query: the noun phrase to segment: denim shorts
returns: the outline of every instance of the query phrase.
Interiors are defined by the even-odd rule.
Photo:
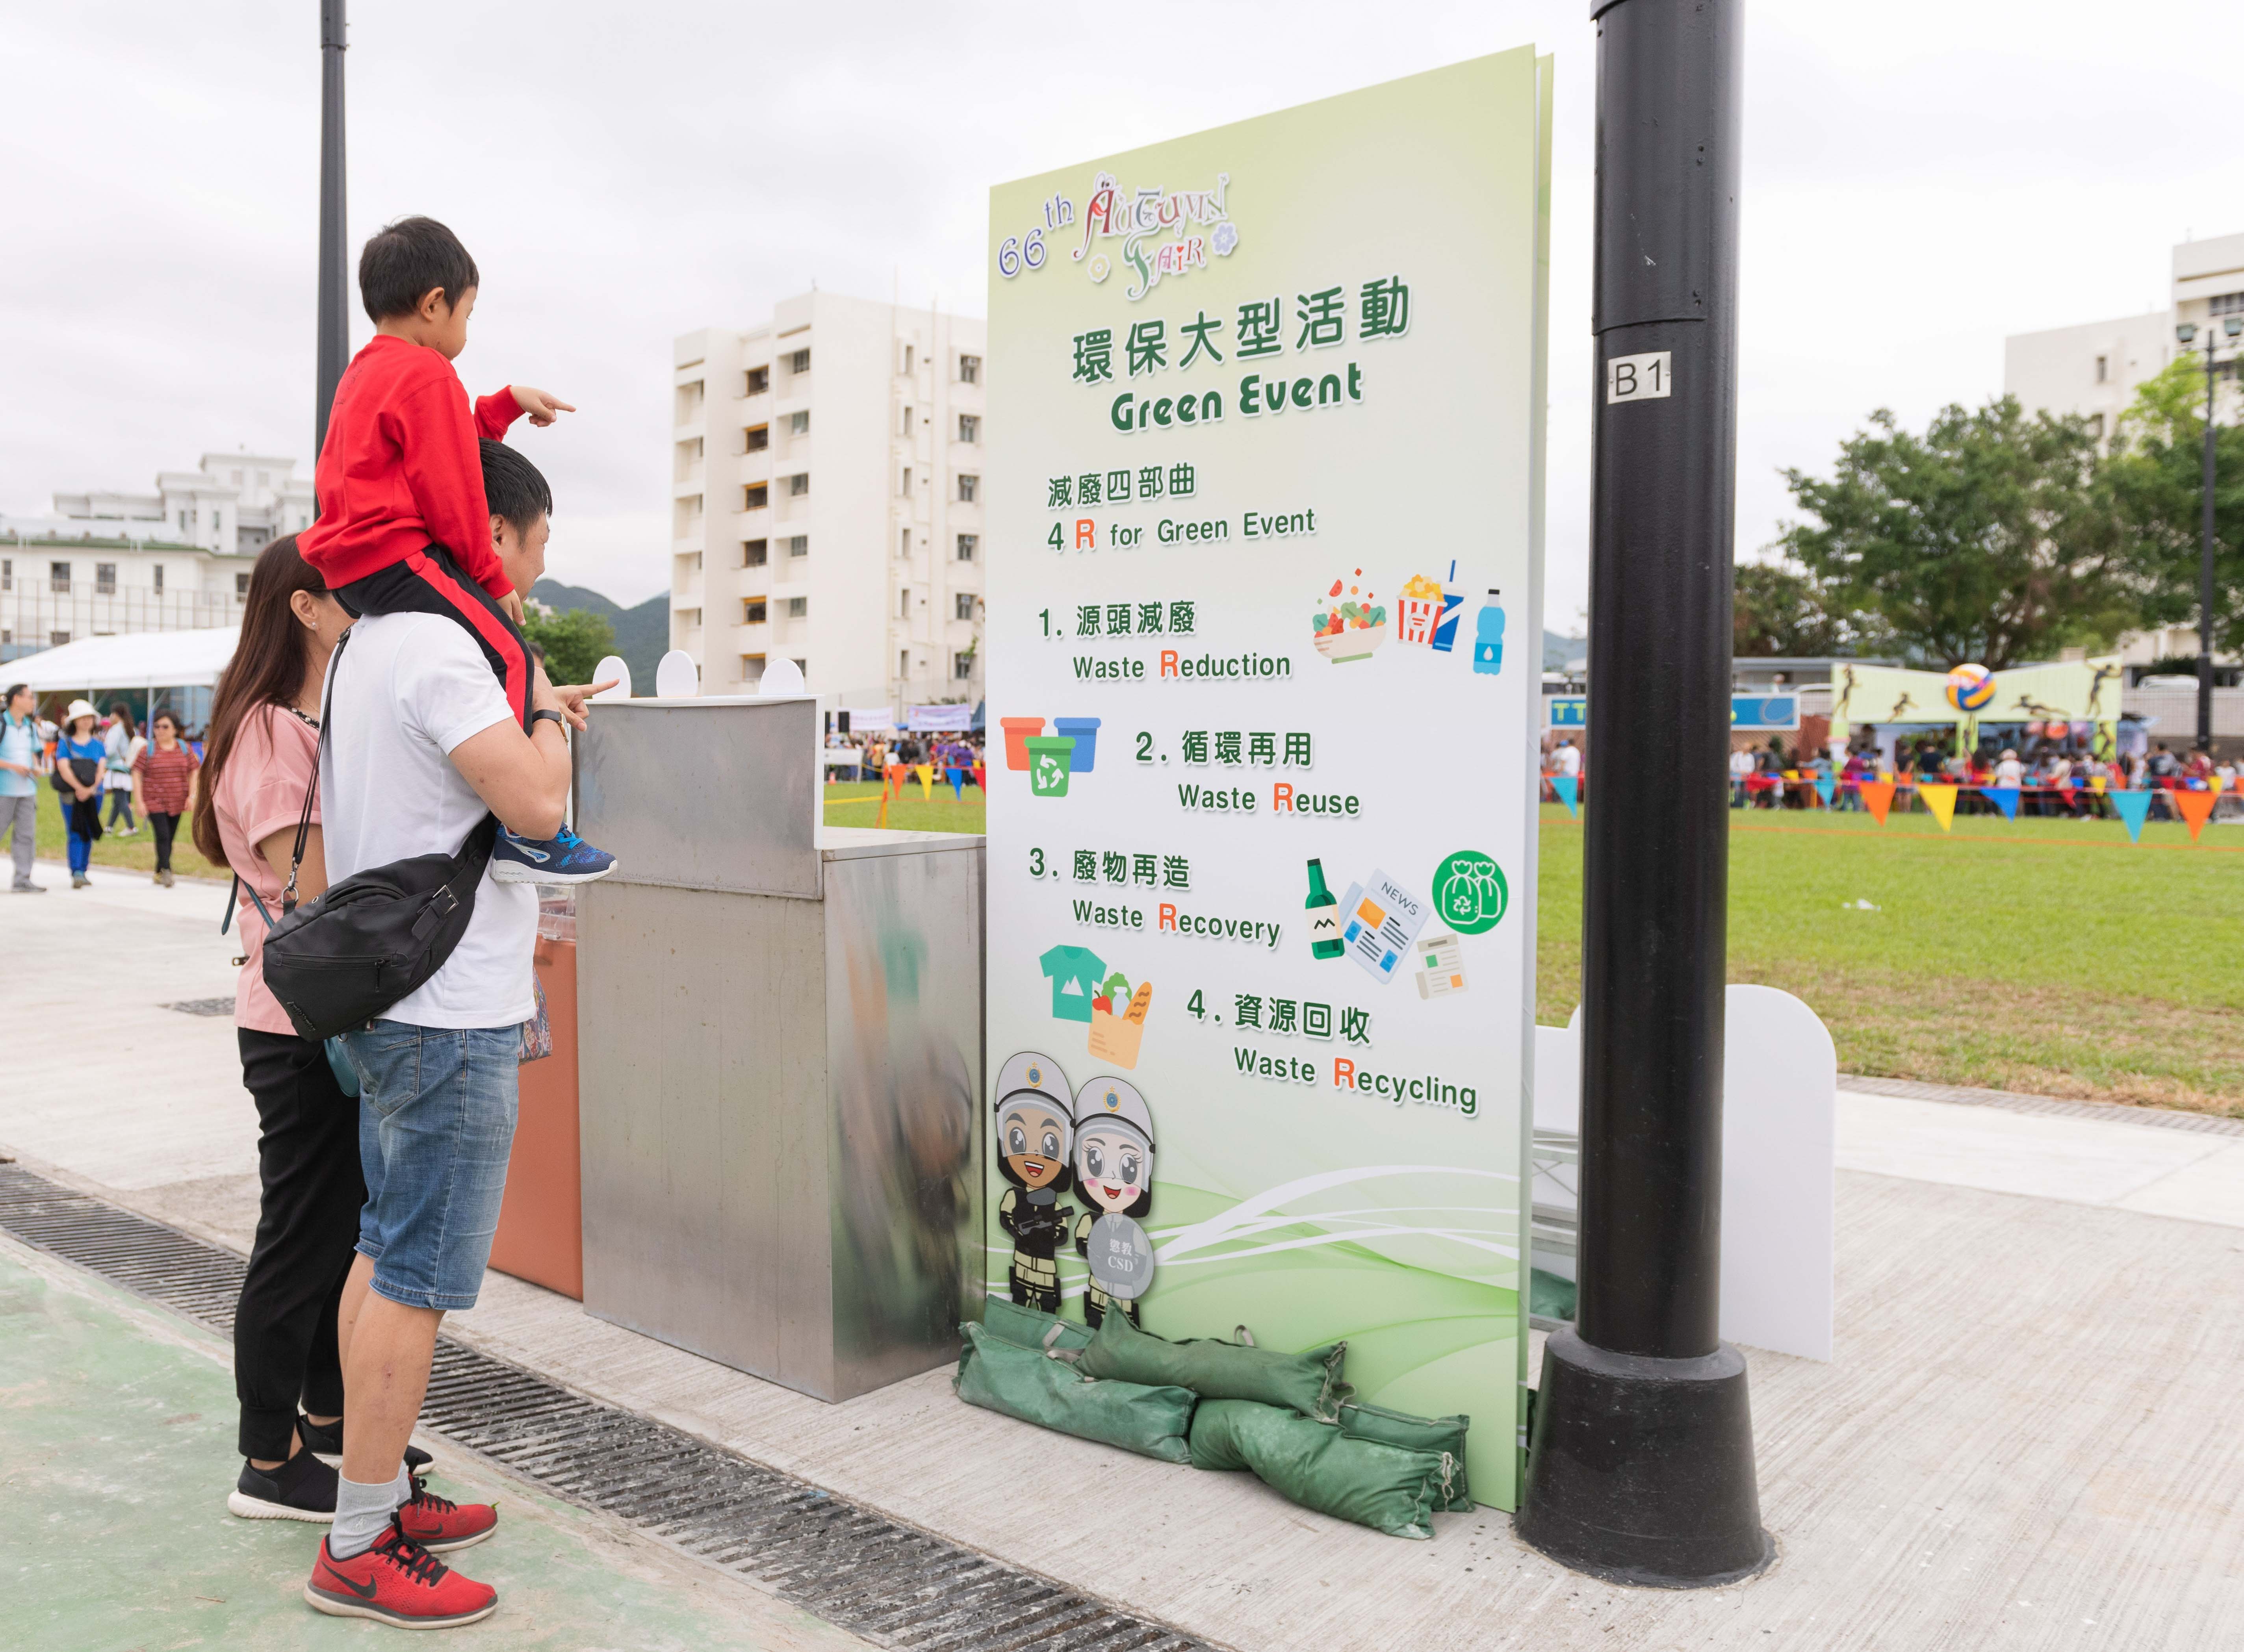
[[[375,1259],[371,1289],[403,1305],[441,1311],[475,1306],[497,1225],[517,1118],[519,1026],[485,1029],[438,1028],[384,1020],[342,1035],[348,1055],[361,1078],[360,1147],[368,1197],[361,1216],[357,1252]]]

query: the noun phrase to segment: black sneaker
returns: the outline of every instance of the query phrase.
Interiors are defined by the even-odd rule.
[[[342,1453],[343,1422],[340,1417],[332,1424],[324,1426],[315,1423],[308,1416],[300,1414],[295,1426],[304,1448],[331,1466],[338,1465]],[[433,1462],[431,1454],[409,1443],[404,1451],[403,1463],[409,1474],[418,1474]]]
[[[336,1471],[305,1449],[272,1472],[259,1470],[246,1460],[235,1488],[226,1499],[230,1513],[244,1519],[283,1519],[328,1524],[335,1516],[339,1477]]]

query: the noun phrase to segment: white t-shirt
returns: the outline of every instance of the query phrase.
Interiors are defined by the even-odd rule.
[[[359,619],[341,651],[328,712],[332,725],[321,766],[321,806],[329,882],[401,859],[436,853],[454,854],[488,810],[449,756],[464,740],[513,716],[491,667],[463,626],[439,616],[407,613]],[[457,947],[434,976],[386,1013],[385,1019],[438,1028],[494,1028],[519,1024],[533,1015],[532,959],[538,914],[535,886],[496,882],[485,873],[470,922]]]
[[[1562,745],[1553,752],[1554,768],[1557,773],[1565,777],[1573,777],[1578,775],[1581,761],[1579,750],[1571,745]]]
[[[1754,758],[1751,752],[1740,750],[1734,752],[1729,760],[1729,772],[1734,779],[1743,779],[1754,772],[1756,765]]]
[[[2013,759],[1999,761],[1995,768],[1996,784],[2004,786],[2021,786],[2024,782],[2024,766],[2018,760]]]

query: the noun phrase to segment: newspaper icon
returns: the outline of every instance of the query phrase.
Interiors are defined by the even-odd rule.
[[[1466,990],[1467,982],[1463,969],[1461,941],[1454,935],[1444,934],[1421,943],[1414,954],[1421,966],[1415,978],[1422,999],[1430,999]]]
[[[1365,883],[1351,885],[1342,903],[1342,940],[1348,954],[1379,981],[1390,980],[1400,960],[1409,953],[1430,912],[1427,903],[1407,891],[1375,867]]]

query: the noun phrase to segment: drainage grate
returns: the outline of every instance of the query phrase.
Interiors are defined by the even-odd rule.
[[[789,1602],[879,1645],[932,1652],[1205,1652],[1205,1643],[934,1535],[890,1521],[809,1484],[747,1460],[672,1427],[578,1395],[534,1373],[440,1338],[422,1424],[576,1502],[618,1517],[714,1564],[761,1582]],[[228,1333],[245,1265],[234,1254],[0,1162],[0,1230],[220,1332]]]
[[[186,1000],[166,1004],[161,1008],[197,1016],[212,1017],[233,1015],[237,1006],[233,996]]]

